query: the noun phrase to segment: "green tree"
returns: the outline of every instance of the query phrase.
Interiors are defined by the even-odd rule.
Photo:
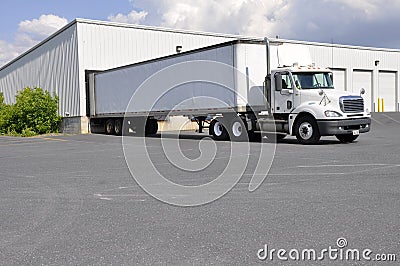
[[[4,97],[2,92],[0,92],[0,133],[5,133],[6,122],[8,119],[7,115],[9,112],[9,105],[6,105],[4,102]]]
[[[4,104],[4,97],[2,92],[0,92],[0,107],[1,109]]]

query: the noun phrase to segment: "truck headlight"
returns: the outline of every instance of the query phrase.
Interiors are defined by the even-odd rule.
[[[343,116],[339,113],[335,111],[326,111],[324,112],[326,117],[341,117]]]

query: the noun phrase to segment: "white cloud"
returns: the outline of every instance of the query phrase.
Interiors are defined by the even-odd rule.
[[[143,21],[144,21],[148,13],[144,11],[136,12],[138,11],[132,10],[129,14],[125,15],[119,13],[116,15],[112,15],[108,17],[108,20],[115,22],[128,23],[134,24],[138,24]]]
[[[19,23],[18,34],[25,34],[29,35],[32,39],[36,39],[40,40],[50,35],[62,27],[67,24],[67,19],[59,17],[55,15],[50,14],[48,15],[42,15],[38,18],[40,19],[26,20]]]
[[[37,19],[29,20],[25,20],[19,23],[19,26],[15,36],[15,41],[12,43],[5,42],[0,40],[0,66],[3,65],[17,56],[27,50],[41,41],[67,24],[69,22],[64,18],[62,18],[55,15],[50,14],[48,15],[42,15]]]
[[[334,42],[349,44],[400,48],[400,37],[396,26],[400,24],[400,1],[396,0],[323,0],[319,1],[299,0],[214,0],[201,1],[195,0],[130,0],[136,9],[145,10],[148,14],[144,20],[144,24],[177,28],[237,34],[274,37],[278,35],[283,38],[328,42],[333,38]]]
[[[267,33],[277,34],[279,23],[284,22],[283,19],[287,11],[287,1],[283,0],[273,0],[269,1],[261,0],[238,0],[234,1],[228,0],[214,0],[206,1],[184,0],[179,1],[171,0],[164,0],[160,1],[154,0],[142,1],[138,0],[133,3],[152,14],[146,22],[150,24],[168,27],[207,31],[225,32],[227,33],[253,35],[261,36]]]
[[[17,56],[19,54],[16,49],[12,44],[0,40],[0,66],[11,60]]]

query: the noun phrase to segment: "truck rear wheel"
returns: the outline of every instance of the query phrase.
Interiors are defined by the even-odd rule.
[[[350,143],[354,141],[359,137],[358,135],[348,134],[342,134],[340,135],[336,135],[336,137],[340,142],[345,143]]]
[[[107,135],[111,135],[115,134],[114,120],[112,119],[108,119],[107,121],[106,119],[105,128],[105,132]]]
[[[248,141],[248,138],[247,129],[242,120],[238,117],[236,117],[231,120],[229,136],[232,141]]]
[[[295,132],[297,140],[302,144],[317,144],[319,141],[321,136],[320,135],[319,131],[318,126],[314,118],[308,115],[307,116],[303,116],[298,119],[295,125]]]
[[[209,130],[209,134],[212,135],[215,140],[227,140],[229,136],[228,137],[228,133],[224,125],[220,120],[215,119],[210,123]]]

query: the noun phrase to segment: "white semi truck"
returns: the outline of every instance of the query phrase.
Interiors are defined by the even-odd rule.
[[[332,72],[327,68],[316,67],[310,61],[305,49],[293,44],[272,43],[266,38],[262,40],[237,40],[109,70],[88,74],[91,128],[100,127],[108,134],[134,133],[147,135],[156,133],[158,129],[157,122],[169,116],[182,115],[198,122],[200,133],[204,127],[209,127],[209,133],[216,140],[246,140],[260,134],[275,136],[280,139],[293,134],[301,144],[317,144],[322,136],[336,136],[339,141],[346,143],[353,142],[360,134],[370,131],[371,119],[370,111],[365,107],[363,96],[365,90],[361,88],[359,95],[335,89]]]

